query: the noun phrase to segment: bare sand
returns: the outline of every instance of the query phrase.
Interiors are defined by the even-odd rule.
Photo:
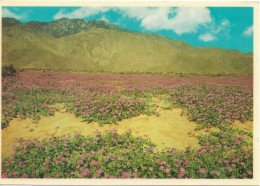
[[[250,132],[253,132],[253,122],[251,121],[247,121],[243,123],[239,121],[235,121],[232,125],[233,127],[238,129]]]
[[[37,137],[43,138],[47,137],[45,133],[60,135],[71,133],[72,135],[76,131],[81,132],[82,135],[86,136],[91,135],[91,136],[95,135],[94,131],[97,129],[104,133],[107,129],[112,129],[116,127],[119,133],[124,133],[130,128],[134,136],[139,136],[148,135],[152,142],[156,144],[158,148],[169,147],[174,147],[178,149],[183,149],[188,146],[195,147],[199,147],[198,140],[194,137],[190,137],[187,133],[194,129],[197,125],[194,123],[189,121],[185,116],[181,116],[181,109],[175,109],[171,110],[160,110],[160,117],[154,116],[141,115],[137,117],[126,119],[118,123],[118,125],[114,124],[107,124],[102,127],[97,123],[92,122],[92,123],[81,122],[82,119],[77,117],[72,113],[68,113],[64,111],[55,112],[55,116],[42,116],[40,120],[37,122],[29,118],[22,120],[16,118],[11,121],[8,127],[2,130],[2,157],[4,157],[11,154],[13,144],[16,144],[16,138],[23,138],[25,139]],[[59,130],[55,128],[59,126]]]
[[[76,117],[73,113],[69,113],[62,109],[56,112],[54,116],[42,116],[40,120],[36,121],[29,118],[23,120],[16,118],[11,121],[8,127],[2,130],[2,158],[11,154],[13,145],[16,143],[16,138],[22,138],[27,139],[37,137],[43,138],[47,137],[46,133],[59,135],[68,134],[73,134],[74,131],[81,132],[82,135],[86,136],[90,135],[94,137],[96,129],[104,133],[105,131],[116,127],[119,133],[123,133],[130,129],[131,129],[134,136],[139,136],[148,135],[152,142],[160,149],[167,147],[173,147],[177,149],[184,149],[188,146],[195,147],[199,147],[198,139],[189,134],[192,132],[198,135],[198,131],[194,132],[194,128],[198,125],[194,122],[190,122],[187,117],[181,114],[182,110],[179,108],[173,108],[170,110],[164,110],[159,107],[158,111],[160,115],[158,117],[154,115],[153,116],[141,115],[137,117],[126,119],[117,124],[107,124],[103,126],[99,126],[99,124],[94,122],[90,123],[82,122],[82,118]],[[252,132],[253,126],[252,122],[247,122],[243,124],[239,122],[235,122],[234,125],[241,129],[248,128]],[[154,102],[161,106],[165,106],[163,102],[159,99],[153,99]]]

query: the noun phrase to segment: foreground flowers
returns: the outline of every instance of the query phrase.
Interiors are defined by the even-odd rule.
[[[230,141],[222,142],[216,147],[216,142],[220,140],[217,134],[201,137],[200,142],[202,147],[198,149],[193,149],[187,148],[186,152],[173,149],[166,149],[162,151],[157,151],[155,145],[150,142],[149,139],[140,137],[136,138],[132,136],[131,130],[124,134],[119,134],[115,129],[108,131],[104,136],[97,131],[96,137],[85,137],[76,132],[74,135],[64,136],[55,136],[41,140],[37,138],[26,140],[19,140],[19,146],[15,147],[12,155],[2,161],[2,178],[101,178],[252,178],[252,151],[251,146],[242,141],[239,145],[232,147],[235,138],[241,139],[243,135],[239,135],[236,131],[229,130],[225,133],[230,136]],[[223,148],[226,146],[229,150],[223,153]],[[248,148],[246,150],[240,147]]]

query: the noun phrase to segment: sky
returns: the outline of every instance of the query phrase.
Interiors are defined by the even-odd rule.
[[[172,39],[177,39],[185,41],[195,46],[203,46],[218,47],[226,49],[236,49],[243,52],[253,52],[253,7],[2,7],[2,17],[11,17],[23,22],[34,21],[49,22],[64,17],[82,19],[89,21],[99,19],[115,24],[125,29],[141,32],[160,34]]]

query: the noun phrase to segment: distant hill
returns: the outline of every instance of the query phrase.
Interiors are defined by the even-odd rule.
[[[195,47],[183,41],[170,39],[160,35],[140,33],[122,29],[117,26],[101,20],[88,21],[77,19],[70,19],[64,18],[50,22],[32,22],[22,23],[12,18],[2,18],[2,61],[3,65],[13,64],[16,68],[31,69],[38,69],[69,71],[86,71],[127,72],[142,72],[165,73],[181,73],[188,74],[192,73],[211,74],[253,74],[253,53],[243,53],[236,50],[226,50],[214,47]]]

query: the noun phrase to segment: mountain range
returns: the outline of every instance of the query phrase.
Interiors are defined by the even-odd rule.
[[[119,73],[123,72],[142,73],[170,73],[174,74],[178,73],[189,74],[253,74],[253,52],[245,53],[235,50],[227,50],[215,47],[195,47],[183,41],[171,39],[160,35],[143,33],[122,29],[118,26],[105,21],[99,20],[88,21],[79,19],[73,19],[63,18],[49,22],[38,22],[34,21],[22,23],[15,19],[11,18],[2,18],[2,64],[5,65],[13,64],[16,68],[22,69],[72,71],[112,72]]]

